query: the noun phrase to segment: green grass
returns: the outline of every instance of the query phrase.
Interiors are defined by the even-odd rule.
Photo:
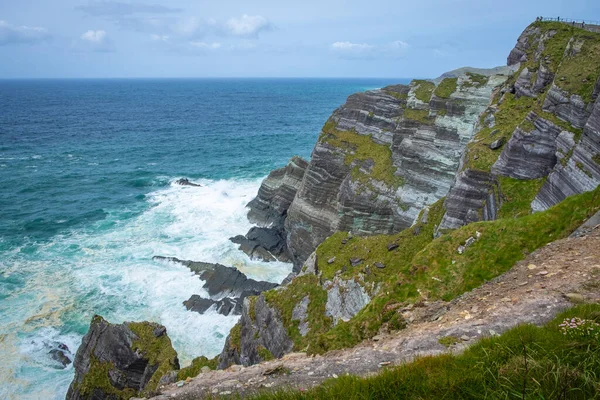
[[[522,325],[512,329],[499,336],[481,340],[459,355],[445,354],[420,358],[395,368],[389,368],[374,376],[363,378],[348,376],[328,380],[321,385],[306,391],[289,390],[260,394],[250,398],[257,400],[328,399],[386,399],[449,399],[591,399],[600,396],[600,343],[589,337],[572,338],[561,333],[559,325],[566,318],[576,317],[599,322],[600,306],[595,304],[577,306],[561,314],[543,327]]]
[[[430,125],[434,123],[434,118],[429,116],[429,110],[425,110],[406,108],[403,113],[403,117],[407,119],[419,122],[423,124]]]
[[[424,80],[413,80],[414,89],[414,93],[416,98],[421,101],[428,104],[435,88],[435,84],[433,82]]]
[[[541,178],[532,180],[522,180],[500,176],[498,178],[500,183],[502,195],[502,205],[498,213],[498,218],[516,218],[531,214],[531,203],[545,182],[545,178]]]
[[[468,151],[465,166],[468,168],[489,172],[491,168],[501,153],[501,149],[493,150],[489,149],[489,144],[498,139],[503,138],[507,141],[512,135],[515,129],[535,107],[535,99],[527,97],[518,97],[509,93],[505,93],[502,103],[495,114],[496,125],[493,128],[485,127],[481,129],[467,146]]]
[[[600,186],[594,191],[570,197],[550,209],[515,219],[510,218],[474,223],[456,230],[435,240],[428,245],[413,258],[412,263],[417,272],[414,277],[417,286],[427,298],[449,300],[480,285],[484,282],[505,272],[526,255],[550,242],[567,236],[600,208]],[[476,232],[481,232],[481,237],[462,254],[458,254],[456,250],[467,238],[476,236]],[[438,279],[433,281],[432,275]]]
[[[385,93],[394,97],[399,100],[403,100],[406,101],[408,97],[408,93],[401,93],[389,90],[385,90]]]
[[[448,348],[460,342],[461,340],[455,336],[447,336],[439,339],[438,340],[439,343]]]
[[[437,97],[447,99],[453,93],[457,90],[457,84],[458,78],[444,78],[438,85],[435,90],[434,93]]]
[[[359,164],[371,159],[374,163],[371,173],[367,174],[360,171],[360,165],[353,166],[351,173],[353,178],[370,188],[370,180],[373,179],[382,182],[395,189],[403,185],[403,181],[402,177],[395,175],[396,169],[392,164],[392,155],[390,147],[386,145],[375,143],[372,139],[370,135],[361,135],[353,131],[341,131],[336,129],[334,121],[329,120],[323,128],[323,132],[319,139],[320,141],[325,142],[342,150],[345,154],[344,162],[348,166],[355,162]]]
[[[212,359],[209,359],[204,356],[193,359],[191,365],[187,367],[182,368],[178,371],[177,380],[184,380],[189,377],[193,377],[197,376],[201,373],[201,369],[206,366],[212,370],[216,370],[218,363],[218,356]]]
[[[592,160],[596,163],[600,165],[600,154],[595,154],[592,158]]]
[[[466,72],[466,76],[470,79],[467,82],[467,80],[463,82],[462,87],[464,88],[473,87],[480,88],[484,86],[488,83],[489,79],[489,77],[480,74],[468,72]]]

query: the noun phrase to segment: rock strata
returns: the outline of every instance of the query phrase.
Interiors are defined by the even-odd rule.
[[[136,323],[111,324],[99,316],[95,316],[77,352],[74,363],[75,377],[69,388],[66,400],[101,399],[117,399],[154,394],[161,376],[180,368],[176,353],[173,349],[164,327],[158,324],[146,322]],[[158,336],[153,332],[159,332]]]

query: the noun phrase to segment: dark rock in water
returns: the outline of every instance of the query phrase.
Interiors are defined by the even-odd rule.
[[[373,264],[375,265],[374,266],[377,268],[381,269],[385,268],[385,265],[383,263],[377,262]]]
[[[202,187],[202,185],[194,183],[190,181],[186,178],[182,178],[178,180],[177,179],[176,183],[183,186]]]
[[[153,259],[170,261],[179,263],[184,265],[194,272],[202,280],[206,283],[202,286],[207,290],[210,297],[215,300],[219,300],[225,297],[238,298],[242,296],[257,295],[264,291],[271,289],[279,285],[274,283],[250,279],[244,274],[235,268],[217,264],[182,260],[172,257],[155,256]]]
[[[198,295],[192,295],[188,300],[183,303],[188,310],[202,314],[215,305],[215,311],[223,315],[237,315],[241,314],[241,299],[231,299],[226,297],[221,300],[215,300],[202,298]]]
[[[398,243],[389,243],[387,246],[388,251],[391,251],[396,249],[400,246],[399,245]]]
[[[259,259],[265,261],[273,261],[278,260],[284,262],[289,262],[290,258],[287,252],[285,239],[282,229],[272,228],[252,227],[245,236],[239,235],[229,239],[234,243],[239,244],[239,249],[250,256],[253,259]]]
[[[503,138],[501,138],[496,140],[489,145],[489,148],[492,150],[496,150],[500,148],[501,148],[504,143],[505,139]]]
[[[132,396],[148,396],[155,393],[160,378],[171,371],[179,369],[177,355],[166,333],[157,338],[152,333],[160,328],[165,329],[160,324],[145,322],[128,322],[121,324],[110,324],[99,316],[94,316],[88,332],[82,340],[74,361],[75,376],[69,388],[66,398],[68,400],[128,398]]]
[[[297,275],[293,272],[292,272],[281,282],[280,286],[284,286],[290,283]]]
[[[53,358],[51,359],[53,359],[58,362],[62,365],[62,368],[66,368],[73,361],[65,354],[65,350],[61,349],[51,349],[48,354]],[[66,350],[68,353],[68,348]]]

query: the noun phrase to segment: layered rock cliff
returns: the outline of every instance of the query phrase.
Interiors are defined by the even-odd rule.
[[[515,185],[529,194],[528,203],[520,212],[542,211],[575,194],[593,190],[600,184],[600,103],[597,98],[600,91],[600,35],[562,23],[535,22],[522,33],[508,58],[508,65],[519,65],[519,70],[503,86],[491,105],[481,117],[482,124],[467,152],[445,204],[447,210],[440,225],[440,231],[456,228],[474,221],[496,219],[502,212],[503,202],[510,198]]]
[[[434,81],[418,81],[353,95],[327,120],[284,219],[285,239],[298,276],[282,288],[260,295],[275,327],[287,327],[280,343],[267,342],[245,311],[235,332],[254,332],[254,336],[236,334],[233,347],[231,336],[222,354],[234,354],[229,359],[248,364],[259,358],[242,358],[239,349],[245,348],[248,355],[266,343],[281,349],[293,341],[293,349],[320,352],[353,345],[380,332],[401,329],[411,322],[413,309],[424,303],[434,313],[427,318],[439,318],[447,307],[444,302],[503,272],[522,257],[551,240],[567,235],[600,207],[598,111],[600,79],[600,36],[565,24],[536,22],[526,29],[508,58],[509,69],[496,69],[492,72],[463,69],[448,73]],[[480,224],[481,220],[498,220],[491,224]],[[568,197],[593,190],[592,194]]]
[[[421,209],[445,196],[453,181],[463,150],[475,131],[479,116],[488,106],[494,89],[508,78],[509,69],[471,71],[462,70],[435,81],[415,80],[409,85],[395,85],[350,96],[345,104],[335,111],[323,128],[308,165],[295,157],[285,169],[275,171],[265,180],[256,199],[250,203],[249,220],[264,225],[283,227],[288,252],[294,263],[295,272],[322,241],[336,231],[348,231],[359,235],[390,234],[411,226]]]

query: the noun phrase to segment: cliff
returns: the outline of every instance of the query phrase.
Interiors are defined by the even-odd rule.
[[[279,343],[265,339],[245,310],[236,331],[237,360],[223,356],[233,350],[229,339],[221,359],[248,365],[266,358],[252,357],[260,346],[289,349],[317,353],[352,346],[369,337],[405,328],[413,322],[406,311],[426,303],[433,319],[442,316],[451,300],[508,270],[527,254],[555,239],[565,237],[600,208],[600,163],[598,121],[600,74],[600,36],[565,24],[535,22],[524,31],[508,58],[508,69],[452,71],[433,81],[417,81],[352,95],[343,106],[336,110],[325,124],[294,197],[282,215],[286,244],[298,276],[286,285],[261,294],[261,307],[269,308],[272,325],[287,328]],[[252,336],[237,334],[252,331]]]
[[[519,69],[502,87],[490,106],[481,117],[482,126],[468,146],[463,162],[445,202],[446,211],[439,230],[452,229],[478,220],[491,220],[512,213],[512,216],[545,210],[572,195],[593,190],[600,184],[600,103],[597,98],[600,91],[600,35],[565,24],[554,22],[535,22],[522,33],[508,58],[508,65],[518,65]],[[525,193],[518,210],[507,203]]]

